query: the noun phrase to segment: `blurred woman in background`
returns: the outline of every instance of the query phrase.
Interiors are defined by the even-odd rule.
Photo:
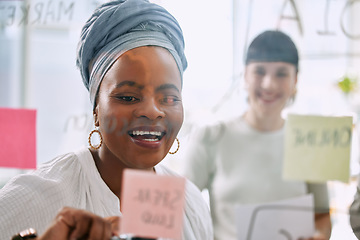
[[[295,99],[298,76],[299,57],[297,49],[290,37],[280,31],[265,31],[256,37],[251,43],[247,51],[244,76],[249,106],[247,110],[242,116],[211,126],[205,127],[192,137],[185,159],[185,166],[182,173],[197,185],[202,190],[208,188],[211,212],[214,226],[215,239],[237,240],[237,233],[235,215],[235,205],[242,204],[267,203],[301,196],[310,193],[314,193],[315,205],[315,216],[316,232],[312,239],[329,239],[331,231],[328,196],[326,184],[307,184],[303,182],[286,181],[282,179],[282,170],[285,120],[282,116],[283,109]]]

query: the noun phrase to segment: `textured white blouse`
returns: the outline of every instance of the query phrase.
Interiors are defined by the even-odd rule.
[[[50,224],[60,209],[65,206],[84,209],[103,217],[120,215],[120,205],[119,200],[115,194],[111,191],[102,179],[97,169],[93,158],[90,152],[86,147],[78,151],[62,155],[44,164],[38,169],[30,173],[17,176],[10,180],[0,191],[0,239],[7,240],[20,231],[30,227],[35,228],[39,234],[43,233]],[[187,181],[185,192],[185,203],[183,237],[184,240],[208,240],[213,239],[213,231],[209,209],[204,201],[200,192],[191,182]],[[159,164],[155,168],[157,174],[164,175],[177,175],[167,168]]]

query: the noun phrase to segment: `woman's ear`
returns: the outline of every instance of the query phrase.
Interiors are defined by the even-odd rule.
[[[248,88],[247,72],[247,67],[245,67],[244,72],[244,76],[243,74],[244,78],[243,76],[244,84],[244,89],[247,90]]]
[[[99,123],[98,112],[98,106],[96,106],[93,112],[94,123],[95,127],[99,127]]]

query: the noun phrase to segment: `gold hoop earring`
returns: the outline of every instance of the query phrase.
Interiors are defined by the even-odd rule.
[[[177,142],[177,148],[174,152],[170,152],[169,150],[169,154],[173,154],[177,153],[180,147],[180,143],[178,139],[179,138],[175,138],[175,139]]]
[[[91,131],[88,138],[88,142],[91,149],[95,150],[98,149],[102,146],[103,140],[102,136],[99,130],[97,129],[95,129]],[[100,141],[98,145],[94,146],[93,146],[91,142],[91,138],[93,134],[94,133],[96,133],[94,132],[98,133]]]

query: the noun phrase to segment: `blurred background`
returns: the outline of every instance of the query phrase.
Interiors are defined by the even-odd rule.
[[[355,239],[348,222],[348,208],[352,201],[359,173],[360,97],[359,87],[360,67],[360,1],[354,0],[224,0],[220,1],[208,0],[158,0],[153,1],[167,8],[178,20],[183,30],[186,44],[185,51],[190,65],[184,75],[183,101],[185,110],[185,121],[179,136],[182,147],[186,148],[186,143],[190,132],[199,126],[239,115],[244,112],[247,106],[243,80],[243,65],[244,51],[254,36],[267,29],[279,29],[290,35],[297,45],[300,55],[300,69],[296,102],[284,112],[284,118],[288,112],[334,116],[342,115],[353,116],[354,127],[351,157],[351,177],[348,183],[329,181],[333,230],[332,239]],[[94,128],[90,102],[87,93],[75,64],[77,42],[79,38],[82,26],[97,5],[106,1],[76,0],[0,0],[0,107],[37,109],[37,165],[50,160],[58,155],[86,145],[89,132]],[[13,176],[28,170],[0,168],[0,188]],[[176,171],[181,165],[181,148],[179,154],[168,156],[164,163]]]

